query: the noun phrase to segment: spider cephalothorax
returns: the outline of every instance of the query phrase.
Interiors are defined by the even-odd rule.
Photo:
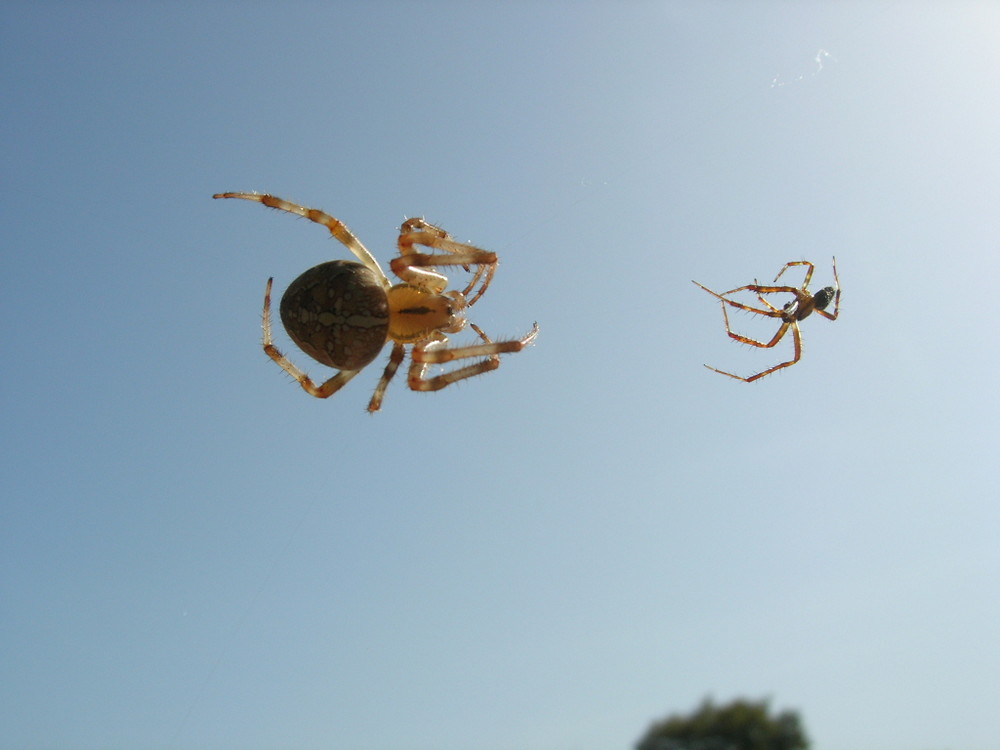
[[[794,358],[749,377],[743,377],[706,365],[711,370],[745,382],[751,382],[784,368],[795,364],[801,359],[801,333],[798,323],[815,312],[830,320],[836,320],[839,314],[840,289],[836,266],[836,258],[833,262],[834,286],[823,288],[814,295],[807,290],[815,266],[809,261],[787,262],[775,278],[776,283],[787,269],[794,266],[804,266],[808,268],[802,286],[798,288],[789,286],[766,286],[756,283],[742,286],[720,294],[713,291],[698,282],[694,283],[721,301],[727,333],[732,339],[761,348],[775,347],[788,331],[792,330],[794,345]],[[781,319],[782,325],[770,341],[763,342],[732,332],[728,318],[727,305],[759,315]],[[767,309],[753,307],[727,298],[731,295],[742,291],[748,291],[756,294],[758,299]],[[764,294],[787,293],[794,295],[793,299],[779,309],[766,300]],[[835,309],[832,313],[825,311],[832,301]]]
[[[263,349],[311,395],[327,399],[374,360],[388,342],[392,342],[391,356],[367,408],[373,413],[380,408],[388,384],[405,358],[405,345],[412,345],[408,382],[410,389],[429,392],[500,367],[500,354],[521,351],[539,333],[537,325],[520,340],[493,342],[478,326],[471,325],[483,343],[459,347],[448,347],[446,334],[461,331],[466,325],[465,311],[481,297],[492,280],[498,261],[496,254],[453,240],[445,231],[416,217],[403,222],[398,241],[399,255],[389,265],[403,283],[392,285],[376,260],[345,225],[328,214],[269,195],[252,193],[219,193],[213,198],[240,198],[298,215],[324,226],[362,262],[332,260],[307,270],[290,284],[280,302],[280,316],[288,334],[301,350],[322,364],[340,371],[318,386],[272,344],[270,301],[273,278],[267,280],[263,320]],[[435,266],[475,267],[471,280],[463,291],[447,291],[448,279]],[[427,377],[429,365],[479,357],[479,362]],[[420,253],[417,245],[441,252]]]

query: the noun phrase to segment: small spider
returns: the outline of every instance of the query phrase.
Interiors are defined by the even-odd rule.
[[[267,280],[263,312],[263,346],[265,353],[294,378],[310,394],[320,399],[333,395],[377,357],[387,342],[392,341],[391,355],[368,406],[369,413],[379,411],[388,384],[405,358],[405,345],[412,345],[408,384],[414,391],[433,391],[500,367],[500,354],[520,351],[533,341],[539,331],[537,324],[520,340],[493,342],[476,324],[470,324],[483,343],[448,348],[446,334],[461,331],[466,325],[465,310],[482,296],[492,280],[498,261],[496,254],[453,240],[445,231],[416,217],[403,222],[398,240],[400,256],[393,259],[389,267],[404,282],[393,286],[372,255],[343,223],[322,211],[304,207],[267,194],[227,192],[212,197],[245,199],[297,215],[324,226],[362,262],[333,260],[308,269],[290,284],[280,302],[280,316],[290,338],[311,358],[340,372],[318,386],[279,351],[272,341],[270,300],[273,277]],[[435,266],[477,267],[464,291],[446,291],[448,280]],[[480,361],[427,378],[428,366],[469,358],[484,358]],[[419,253],[415,246],[437,249],[440,253]],[[479,291],[467,299],[478,283]]]
[[[756,282],[719,294],[695,281],[694,283],[721,301],[727,333],[732,339],[760,348],[775,347],[791,328],[794,342],[794,357],[789,361],[781,363],[749,377],[743,377],[726,372],[706,364],[707,368],[724,375],[746,382],[751,382],[768,375],[780,369],[794,365],[800,360],[802,347],[799,322],[815,312],[832,321],[837,319],[839,312],[840,290],[835,257],[833,263],[835,286],[823,288],[814,295],[807,290],[815,266],[809,261],[795,261],[786,263],[773,281],[777,282],[787,269],[794,266],[808,266],[801,288],[786,286],[763,286]],[[727,305],[742,309],[758,315],[781,319],[781,326],[771,340],[765,343],[733,332],[728,321]],[[757,297],[768,309],[755,308],[726,298],[739,291],[749,291],[755,293]],[[790,293],[795,298],[779,309],[766,300],[763,295],[774,293]],[[825,310],[834,301],[834,310],[831,314]]]

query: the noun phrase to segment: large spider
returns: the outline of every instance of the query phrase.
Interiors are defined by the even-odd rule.
[[[493,342],[476,324],[471,325],[483,343],[448,348],[446,334],[461,331],[466,325],[465,310],[482,296],[492,280],[498,261],[496,254],[454,240],[445,231],[416,217],[403,222],[398,240],[400,256],[393,259],[389,267],[404,282],[393,286],[372,255],[343,223],[328,214],[266,194],[227,192],[212,197],[246,199],[303,217],[324,226],[362,262],[333,260],[308,269],[290,284],[280,302],[280,317],[290,338],[307,354],[320,363],[340,371],[318,386],[279,351],[272,341],[270,300],[273,277],[267,280],[263,312],[263,350],[310,394],[318,398],[329,398],[372,362],[388,341],[392,342],[391,355],[368,406],[369,413],[380,410],[386,388],[405,358],[405,345],[412,345],[408,384],[414,391],[433,391],[500,367],[500,354],[520,351],[538,335],[537,322],[526,336],[517,340]],[[436,266],[476,267],[470,281],[463,291],[446,291],[448,278],[435,270]],[[479,362],[427,377],[428,366],[469,358],[484,358]],[[419,253],[416,246],[431,248],[441,252]],[[478,283],[478,292],[467,298]]]
[[[763,286],[756,282],[719,294],[697,282],[693,282],[721,301],[727,333],[732,339],[760,348],[775,347],[788,331],[792,331],[794,343],[794,357],[789,361],[781,363],[749,377],[743,377],[726,372],[706,364],[707,368],[724,375],[746,382],[752,382],[783,368],[794,365],[800,360],[802,347],[799,322],[815,312],[832,321],[837,319],[839,313],[840,289],[835,257],[833,260],[834,286],[823,288],[814,295],[809,292],[808,288],[815,265],[807,261],[794,261],[785,264],[774,279],[776,283],[787,269],[794,266],[808,266],[801,288],[786,286]],[[771,340],[765,343],[733,332],[729,324],[727,305],[742,309],[758,315],[781,319],[782,324]],[[756,308],[731,300],[728,296],[741,291],[753,292],[767,309]],[[794,295],[793,299],[779,309],[766,300],[763,294],[788,293]],[[825,310],[834,301],[834,310],[831,314]]]

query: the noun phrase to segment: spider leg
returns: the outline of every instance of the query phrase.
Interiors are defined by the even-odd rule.
[[[830,313],[823,310],[813,310],[818,314],[832,321],[836,320],[839,313],[839,289],[836,296],[834,313]]]
[[[405,357],[405,346],[401,343],[395,342],[391,352],[389,361],[378,383],[368,406],[368,412],[373,413],[380,410],[385,392],[389,383],[394,376]]]
[[[764,298],[763,293],[758,293],[757,296],[761,303],[767,306],[770,310],[781,313],[781,310],[773,305],[768,300]]]
[[[792,294],[798,297],[801,293],[801,290],[795,287],[788,286],[762,285],[756,283],[754,284],[746,285],[724,293],[722,297],[733,294],[737,292],[747,290],[759,294],[786,293]]]
[[[760,348],[772,348],[777,345],[787,332],[792,323],[791,321],[785,321],[769,342],[765,343],[736,333],[732,331],[725,306],[723,306],[724,319],[727,333],[734,340]]]
[[[755,283],[739,287],[720,294],[695,281],[692,282],[727,305],[745,310],[749,312],[769,317],[783,317],[785,313],[764,299],[762,295],[776,293],[786,293],[794,295],[798,300],[801,295],[801,290],[788,286],[766,286]],[[728,296],[742,291],[747,291],[755,293],[760,301],[770,309],[764,309],[753,307],[728,298]]]
[[[713,291],[696,281],[691,281],[701,288],[724,303],[739,308],[758,314],[770,317],[781,317],[781,312],[765,301],[772,310],[766,310],[752,307],[729,299],[725,296],[739,291],[756,289],[757,285],[749,285],[732,290],[721,294]],[[759,288],[765,289],[763,286]]]
[[[322,384],[318,386],[305,373],[295,365],[273,344],[270,301],[273,278],[269,278],[266,287],[265,297],[262,320],[263,336],[263,348],[264,352],[298,382],[305,391],[316,398],[329,398],[360,372],[360,370],[342,370]]]
[[[386,287],[390,286],[389,281],[376,260],[355,235],[341,222],[332,216],[320,210],[302,206],[268,194],[233,192],[214,194],[212,198],[236,198],[258,202],[266,206],[306,218],[327,228],[334,237],[344,245],[366,266],[377,273]]]
[[[476,265],[477,267],[470,282],[462,292],[463,297],[467,296],[476,285],[483,279],[482,287],[467,304],[471,306],[481,297],[491,282],[498,262],[496,254],[468,246],[471,251],[461,255],[430,254],[413,252],[394,258],[390,264],[391,269],[400,279],[438,295],[448,287],[448,280],[446,276],[436,271],[434,266],[463,266]]]
[[[768,308],[772,311],[780,312],[779,308],[776,307],[772,304],[763,296],[765,294],[762,292],[758,292],[756,296],[759,301]],[[753,286],[760,286],[759,281],[755,280]]]
[[[392,271],[405,281],[439,293],[447,287],[448,279],[433,268],[439,265],[450,266],[459,265],[467,270],[474,264],[477,270],[461,295],[468,296],[481,281],[481,287],[468,302],[470,307],[483,295],[493,279],[498,262],[496,254],[465,243],[456,242],[443,229],[418,218],[412,218],[403,223],[398,241],[400,255],[391,262]],[[443,251],[448,254],[416,252],[416,244]]]
[[[810,282],[814,269],[814,264],[808,261],[796,261],[786,263],[785,265],[777,275],[774,280],[776,282],[788,268],[796,266],[809,266],[800,290],[806,290]]]
[[[529,334],[518,340],[494,342],[475,324],[469,324],[485,343],[451,348],[446,346],[447,338],[442,334],[432,340],[414,346],[411,356],[412,363],[409,371],[408,384],[411,389],[417,391],[436,391],[454,383],[496,369],[500,366],[500,354],[520,351],[530,344],[538,334],[539,328],[536,322]],[[482,361],[431,377],[425,377],[429,364],[440,364],[473,357],[486,357]]]
[[[749,383],[766,376],[780,369],[796,364],[801,359],[801,336],[799,326],[795,320],[784,324],[770,344],[765,344],[730,333],[733,338],[752,345],[766,347],[775,345],[790,327],[792,331],[794,344],[794,354],[793,359],[779,364],[749,377],[742,377],[719,369],[706,364],[705,367],[718,373]]]
[[[778,308],[765,299],[763,295],[768,294],[786,293],[795,296],[793,301],[801,304],[804,300],[804,293],[797,288],[784,286],[765,286],[757,284],[751,284],[725,293],[726,295],[745,290],[754,292],[759,300],[770,309],[765,310],[749,306],[721,296],[718,297],[728,305],[749,311],[761,315],[784,318],[787,313],[788,305],[781,309]],[[806,298],[809,293],[805,293]]]
[[[780,369],[791,366],[797,363],[801,358],[802,347],[801,342],[801,333],[797,322],[793,321],[791,324],[794,346],[794,352],[793,359],[788,361],[774,366],[764,371],[745,379],[745,382],[752,382],[773,373]]]

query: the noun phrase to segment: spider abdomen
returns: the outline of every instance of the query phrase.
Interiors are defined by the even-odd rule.
[[[280,317],[289,336],[304,352],[317,361],[330,367],[345,370],[359,370],[375,359],[387,341],[389,324],[389,311],[387,294],[379,276],[369,268],[359,263],[336,260],[318,265],[304,272],[289,285],[281,300]]]
[[[825,310],[834,298],[837,290],[833,287],[825,287],[816,293],[814,297],[814,307],[818,310]]]

